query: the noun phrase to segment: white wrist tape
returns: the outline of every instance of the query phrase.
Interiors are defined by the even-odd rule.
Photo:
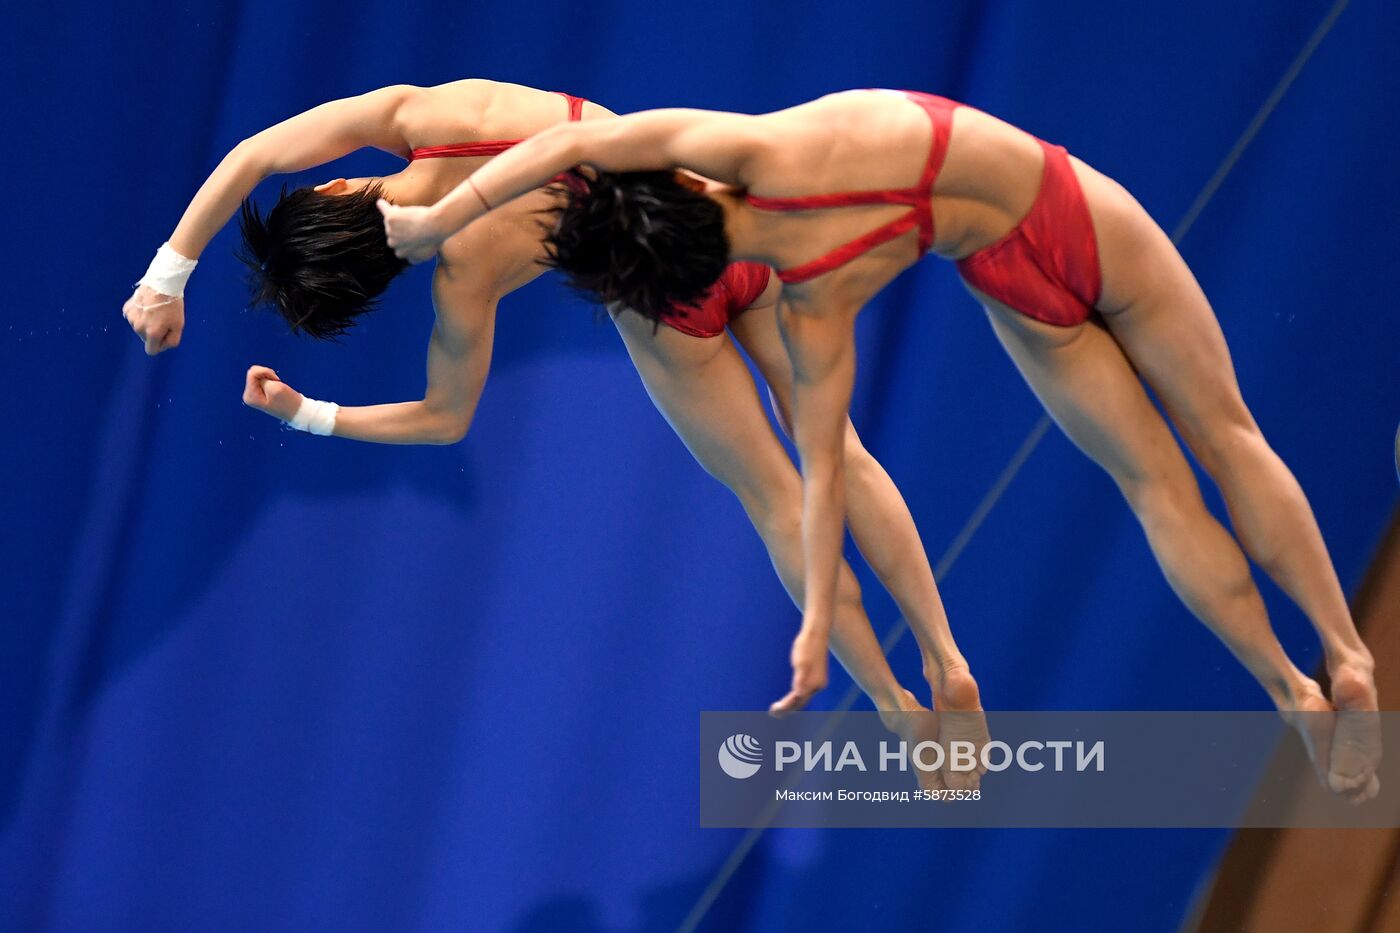
[[[168,242],[161,246],[145,274],[138,283],[164,295],[176,298],[183,297],[184,287],[198,261],[184,257],[173,249]]]
[[[297,411],[287,424],[294,429],[322,436],[332,435],[334,429],[339,407],[336,403],[316,400],[308,397],[304,397]]]

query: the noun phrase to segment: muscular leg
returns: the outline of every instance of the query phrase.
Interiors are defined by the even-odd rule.
[[[920,645],[926,675],[939,709],[980,709],[976,686],[966,661],[955,643],[919,533],[900,491],[879,462],[865,449],[853,426],[848,423],[845,457],[847,520],[862,555],[898,605]],[[790,407],[791,365],[780,341],[772,307],[748,311],[730,324],[735,335],[768,381],[780,423],[788,430],[787,413]]]
[[[1236,533],[1245,550],[1309,617],[1324,646],[1335,706],[1341,711],[1332,756],[1333,784],[1339,789],[1367,782],[1379,757],[1379,738],[1373,731],[1372,717],[1346,715],[1346,711],[1377,709],[1372,656],[1359,636],[1311,508],[1292,473],[1268,444],[1242,398],[1226,343],[1211,307],[1191,272],[1160,229],[1142,235],[1155,243],[1144,289],[1121,309],[1106,315],[1107,327],[1137,370],[1156,393],[1188,445],[1222,492]]]
[[[935,737],[947,748],[954,741],[966,741],[981,749],[990,739],[976,681],[954,641],[922,541],[902,495],[880,463],[865,448],[848,419],[845,448],[847,522],[861,553],[899,606],[921,647],[925,675],[939,713]],[[791,365],[783,348],[772,308],[751,309],[730,324],[733,332],[757,364],[769,386],[778,418],[788,432],[792,378]],[[939,775],[950,789],[976,789],[984,767],[972,772],[943,771]]]
[[[1262,685],[1281,712],[1328,710],[1315,684],[1290,662],[1270,627],[1264,603],[1252,579],[1247,560],[1234,539],[1206,509],[1193,473],[1163,418],[1152,405],[1135,370],[1117,341],[1097,319],[1075,329],[1053,328],[1028,319],[993,302],[983,300],[995,331],[1034,391],[1071,440],[1111,475],[1139,520],[1169,584],[1193,613],[1209,626]],[[1312,729],[1315,719],[1304,724],[1304,736],[1317,761],[1327,762],[1329,733]]]
[[[802,593],[801,478],[769,425],[749,371],[727,336],[705,339],[687,336],[664,327],[654,333],[650,324],[634,314],[622,314],[614,320],[651,398],[699,463],[737,496],[768,550],[771,561],[789,595],[799,604]],[[842,565],[831,647],[844,667],[881,712],[920,708],[916,700],[898,684],[883,654],[864,611],[857,582],[849,567]]]

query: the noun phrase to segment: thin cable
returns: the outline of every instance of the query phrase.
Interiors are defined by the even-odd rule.
[[[1337,0],[1301,49],[1176,226],[1170,237],[1177,246],[1193,226],[1323,40],[1351,0]],[[934,567],[935,580],[942,583],[958,559],[1045,435],[1051,423],[1049,415],[1042,415],[1032,428]],[[678,933],[693,933],[769,826],[781,805],[775,803],[767,808],[756,826],[750,828],[720,867],[678,928]],[[833,711],[833,720],[826,731],[834,730],[841,717],[852,709],[860,695],[859,687],[852,685]],[[903,618],[898,619],[880,642],[886,654],[900,643],[908,627]],[[1400,435],[1397,435],[1397,469],[1400,470]]]
[[[1050,417],[1042,415],[962,528],[945,550],[934,570],[936,578],[941,582],[1045,434],[1051,422]],[[782,805],[775,797],[729,855],[678,929],[682,933],[693,933],[705,914],[762,836]],[[860,688],[852,684],[837,705],[817,741],[829,736],[835,729],[843,716],[853,708],[860,696]],[[881,641],[882,650],[887,654],[900,642],[908,628],[900,618]],[[795,782],[801,775],[794,775]]]
[[[1314,31],[1220,165],[1201,191],[1174,230],[1170,239],[1178,244],[1191,228],[1247,148],[1260,131],[1267,120],[1351,0],[1337,0],[1324,19]]]

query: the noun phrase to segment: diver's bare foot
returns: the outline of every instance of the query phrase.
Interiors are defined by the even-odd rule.
[[[910,762],[922,790],[941,790],[945,787],[939,770],[927,771],[919,768],[912,756],[914,748],[922,742],[938,742],[938,717],[935,712],[924,707],[909,690],[903,690],[898,709],[879,711],[884,726],[902,739],[910,756]]]
[[[1280,708],[1280,714],[1286,722],[1298,731],[1315,772],[1322,783],[1327,787],[1328,779],[1326,764],[1330,756],[1332,735],[1335,730],[1335,712],[1315,681],[1304,677],[1289,705]]]
[[[1364,725],[1364,715],[1352,719],[1345,751],[1336,745],[1341,736],[1340,718],[1315,681],[1304,678],[1290,707],[1279,710],[1284,719],[1298,731],[1320,782],[1334,792],[1354,803],[1360,803],[1374,796],[1380,789],[1373,765],[1369,769],[1358,772],[1352,769],[1365,766],[1365,761],[1379,761],[1379,737],[1375,737],[1376,758],[1370,759],[1356,752],[1366,750],[1364,732],[1360,737],[1363,741],[1358,745],[1355,725]],[[1343,681],[1341,693],[1351,702],[1355,700],[1352,678],[1348,676]]]
[[[1332,705],[1337,714],[1328,763],[1328,785],[1332,791],[1348,797],[1354,804],[1374,798],[1379,792],[1380,784],[1377,772],[1382,754],[1377,692],[1369,668],[1342,664],[1331,671]]]
[[[966,666],[958,665],[942,669],[929,678],[939,716],[939,742],[949,759],[943,772],[943,779],[949,789],[971,790],[980,787],[980,779],[986,768],[982,761],[982,750],[991,742],[977,684]],[[976,767],[971,770],[951,770],[953,742],[970,742],[975,749]]]
[[[804,630],[795,639],[791,652],[793,675],[790,689],[784,696],[770,705],[769,714],[776,718],[782,718],[805,707],[814,695],[826,687],[828,682],[828,645],[826,635],[815,636]]]

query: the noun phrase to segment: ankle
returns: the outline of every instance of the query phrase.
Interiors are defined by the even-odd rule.
[[[932,691],[936,706],[940,709],[980,709],[980,692],[976,681],[971,674],[969,664],[961,656],[947,659],[941,663],[926,659],[924,667],[924,673]]]
[[[890,686],[874,692],[869,695],[878,712],[882,714],[903,712],[923,708],[914,694],[895,682]]]
[[[1345,662],[1334,667],[1329,664],[1329,692],[1332,703],[1338,709],[1376,709],[1379,701],[1378,693],[1373,674],[1373,664]]]
[[[970,672],[970,666],[966,659],[958,653],[953,653],[945,655],[941,658],[933,654],[925,653],[922,658],[922,669],[924,676],[931,684],[941,680],[950,675]]]
[[[896,686],[894,695],[883,696],[876,702],[878,714],[885,728],[894,733],[901,733],[908,720],[908,714],[916,712],[927,712],[925,708],[910,691]]]
[[[1294,667],[1271,678],[1261,678],[1261,684],[1279,712],[1295,711],[1312,708],[1318,700],[1325,700],[1325,696],[1318,683]]]
[[[1373,677],[1375,666],[1374,657],[1363,643],[1355,647],[1327,651],[1326,666],[1330,677],[1334,679],[1346,676],[1358,676],[1368,680]]]

